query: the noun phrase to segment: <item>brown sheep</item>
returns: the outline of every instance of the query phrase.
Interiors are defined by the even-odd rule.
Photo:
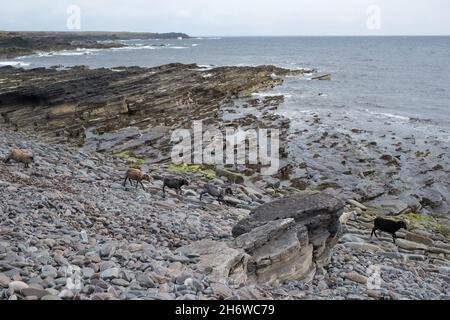
[[[11,159],[12,160],[23,163],[25,167],[25,168],[29,168],[30,162],[31,164],[34,160],[34,156],[30,153],[24,150],[18,149],[12,149],[9,155],[5,158],[4,163],[8,163]]]
[[[123,184],[124,188],[126,186],[127,180],[129,180],[131,185],[132,185],[132,180],[136,181],[136,189],[138,186],[140,183],[145,192],[145,187],[143,183],[142,182],[143,180],[150,181],[150,176],[141,171],[142,170],[130,168],[127,172],[124,183]]]

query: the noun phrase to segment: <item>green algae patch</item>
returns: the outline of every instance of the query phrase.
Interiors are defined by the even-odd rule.
[[[124,160],[128,163],[128,165],[136,167],[141,167],[145,164],[145,160],[137,157],[130,151],[121,151],[123,152],[114,153],[113,155]]]
[[[405,214],[398,216],[402,219],[408,224],[409,228],[413,228],[422,229],[427,231],[431,231],[435,233],[439,233],[449,239],[450,239],[450,223],[447,218],[443,218],[439,215],[435,215],[431,214],[430,215],[415,213],[408,213],[410,214]]]
[[[192,173],[201,174],[205,176],[206,178],[211,180],[216,178],[216,174],[214,170],[205,166],[200,165],[190,164],[182,163],[184,164],[171,164],[169,167],[169,171],[176,173]]]

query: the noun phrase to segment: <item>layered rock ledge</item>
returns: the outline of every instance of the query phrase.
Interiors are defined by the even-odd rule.
[[[268,285],[277,285],[289,280],[311,280],[315,273],[317,267],[324,267],[330,260],[332,247],[338,242],[339,218],[344,209],[344,203],[338,199],[323,193],[313,193],[311,194],[299,194],[279,199],[261,206],[251,212],[249,216],[241,221],[233,228],[232,232],[236,239],[227,243],[208,240],[204,240],[180,249],[183,254],[197,254],[200,258],[199,268],[210,274],[215,281],[233,285],[239,285],[253,283]]]
[[[202,120],[205,126],[209,125],[222,126],[219,115],[222,106],[232,103],[235,98],[250,96],[253,92],[270,88],[280,84],[284,80],[280,77],[295,72],[271,66],[249,67],[221,67],[210,70],[203,69],[194,64],[170,64],[152,68],[126,67],[91,69],[81,66],[61,70],[40,68],[28,70],[6,67],[0,68],[0,122],[18,129],[45,133],[59,142],[68,140],[75,141],[96,151],[115,150],[119,151],[130,150],[142,157],[157,162],[168,158],[170,154],[170,131],[179,128],[190,129],[194,120]],[[264,103],[273,107],[273,100]],[[269,123],[273,120],[273,116],[268,118]],[[294,73],[302,74],[301,70]]]

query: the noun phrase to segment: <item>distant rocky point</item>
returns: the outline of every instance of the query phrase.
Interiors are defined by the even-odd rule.
[[[128,32],[14,32],[0,31],[0,59],[8,59],[31,54],[41,51],[50,51],[71,50],[79,48],[97,49],[121,47],[125,45],[115,41],[121,40],[142,39],[185,39],[190,37],[183,33],[146,33],[142,32],[138,33]]]

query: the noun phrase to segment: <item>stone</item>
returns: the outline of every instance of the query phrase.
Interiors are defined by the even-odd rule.
[[[8,286],[9,288],[10,289],[14,291],[12,292],[20,293],[23,289],[28,288],[28,284],[25,283],[21,281],[11,281]]]
[[[292,218],[298,223],[309,225],[311,232],[317,229],[323,228],[331,234],[336,234],[339,227],[338,219],[344,209],[344,205],[342,201],[336,198],[323,193],[314,193],[310,194],[299,194],[292,196],[283,198],[270,203],[265,204],[250,212],[249,218],[241,220],[233,229],[233,236],[236,237],[248,232],[252,229],[273,220]]]
[[[135,276],[136,276],[136,281],[138,281],[140,286],[141,286],[145,288],[155,288],[156,286],[156,285],[152,279],[146,274],[141,272],[137,272]]]
[[[368,208],[364,205],[353,199],[347,199],[346,201],[353,206],[354,206],[364,211],[368,210]]]
[[[406,250],[427,250],[428,248],[428,246],[424,244],[411,241],[402,239],[398,239],[397,238],[396,243],[398,246],[399,247]]]
[[[429,252],[437,254],[441,254],[450,255],[450,250],[444,249],[445,248],[432,247],[428,247],[428,249],[427,249]]]
[[[430,238],[425,236],[410,232],[405,232],[405,240],[411,241],[414,242],[421,243],[427,246],[432,246],[433,244],[433,240]]]
[[[200,272],[208,274],[211,281],[227,284],[230,283],[237,285],[245,283],[247,279],[246,269],[248,257],[244,250],[232,248],[227,245],[227,243],[210,240],[202,240],[177,250],[183,254],[196,253],[201,257],[197,264],[197,268]]]
[[[354,282],[366,285],[368,280],[368,278],[356,272],[350,272],[348,273],[344,273],[343,276],[344,278]]]
[[[54,295],[47,295],[45,296],[44,296],[40,299],[43,300],[51,301],[54,300],[63,300],[59,297]]]
[[[84,279],[89,279],[95,274],[95,270],[91,268],[87,267],[86,268],[82,268],[81,271]]]
[[[423,206],[427,206],[433,208],[437,208],[441,206],[444,200],[444,199],[440,191],[436,189],[432,188],[426,188],[421,190],[420,195],[421,199],[420,202]]]
[[[367,292],[366,292],[369,297],[373,298],[378,300],[382,298],[382,294],[380,290],[367,290]]]
[[[113,268],[117,266],[115,262],[111,261],[105,261],[100,264],[100,272],[102,272],[108,269]]]
[[[49,265],[46,265],[41,268],[41,277],[44,278],[50,277],[52,278],[56,278],[57,276],[57,271],[53,266]]]
[[[3,273],[0,273],[0,286],[4,287],[8,287],[8,286],[11,281],[11,279]]]
[[[103,279],[110,279],[117,278],[119,277],[120,269],[116,267],[112,268],[107,269],[100,273],[100,277]]]
[[[35,296],[39,299],[47,295],[49,295],[49,292],[45,290],[41,290],[33,288],[25,288],[21,290],[22,295],[26,296]]]
[[[354,249],[371,252],[380,252],[384,250],[380,247],[376,245],[368,243],[354,242],[346,242],[344,245],[353,249]]]
[[[396,198],[382,197],[383,198],[376,199],[369,202],[368,205],[379,208],[388,215],[392,215],[395,216],[406,213],[410,212],[411,210],[408,204],[405,200],[401,200]]]
[[[354,243],[365,243],[365,240],[355,235],[347,233],[348,234],[344,234],[341,238],[341,241],[345,243],[351,242]]]
[[[212,291],[213,289],[214,296],[218,299],[227,299],[233,296],[233,292],[227,285],[220,283],[214,282],[210,284]]]
[[[222,169],[217,169],[216,172],[219,177],[226,177],[230,183],[239,184],[243,184],[245,180],[243,176],[241,174],[229,171],[230,170]]]
[[[63,299],[68,300],[73,299],[74,295],[74,294],[71,290],[67,289],[63,289],[59,294],[58,297],[62,298]]]
[[[297,226],[294,219],[286,219],[282,220],[271,221],[264,225],[256,228],[251,231],[236,238],[234,247],[244,249],[251,257],[247,269],[249,277],[258,283],[269,285],[289,280],[298,280],[309,277],[313,268],[313,245],[308,243],[308,233],[305,227]]]
[[[80,238],[82,243],[87,244],[89,241],[89,239],[86,231],[84,230],[83,229],[80,233]]]

